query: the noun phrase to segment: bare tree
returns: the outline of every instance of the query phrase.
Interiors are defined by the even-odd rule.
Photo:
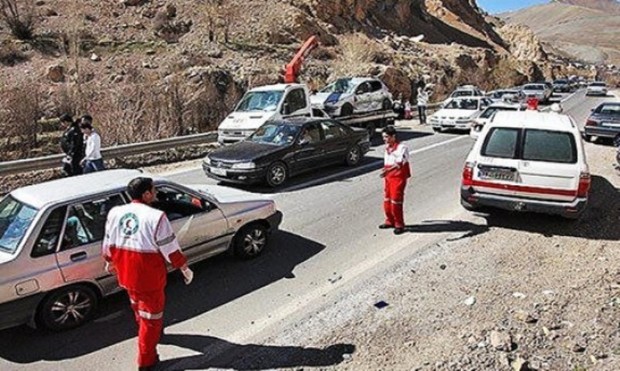
[[[37,21],[33,1],[31,0],[22,1],[23,5],[21,7],[17,5],[17,0],[0,0],[0,20],[10,29],[12,34],[17,38],[23,40],[31,40],[34,36],[34,29]]]

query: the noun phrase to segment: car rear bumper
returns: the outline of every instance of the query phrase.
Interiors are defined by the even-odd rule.
[[[612,127],[594,126],[585,126],[584,131],[584,135],[589,136],[593,136],[611,138],[615,138],[620,132],[620,127],[615,127],[617,128]]]
[[[489,207],[512,211],[542,213],[546,214],[559,215],[566,217],[577,217],[584,211],[587,205],[587,199],[582,198],[578,198],[571,202],[562,202],[538,200],[497,195],[477,193],[469,188],[461,188],[461,203],[466,209],[471,210],[481,207]]]
[[[586,93],[586,95],[595,95],[606,96],[608,92],[607,91],[597,90],[587,90]]]
[[[203,163],[202,166],[205,173],[208,177],[219,181],[224,182],[240,184],[253,184],[262,182],[265,178],[266,172],[266,168],[260,168],[248,170],[224,169],[226,172],[226,176],[220,175],[216,175],[211,171],[211,167]]]
[[[472,126],[473,125],[469,122],[459,122],[449,123],[439,120],[441,121],[432,121],[431,124],[432,127],[437,129],[450,130],[470,130]]]
[[[37,307],[44,295],[43,293],[33,295],[23,298],[0,304],[0,330],[9,328],[29,323],[34,317]]]

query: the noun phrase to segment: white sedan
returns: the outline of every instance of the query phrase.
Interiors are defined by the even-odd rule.
[[[332,117],[346,117],[354,114],[371,112],[392,109],[392,95],[382,81],[374,78],[341,78],[330,84],[315,94],[311,96],[311,104],[315,107],[323,109]]]
[[[470,130],[474,119],[487,107],[492,104],[491,100],[485,97],[466,97],[451,99],[438,111],[429,118],[434,131],[438,132],[451,129],[462,130]]]

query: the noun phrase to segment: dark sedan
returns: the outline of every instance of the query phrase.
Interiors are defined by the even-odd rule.
[[[341,163],[351,166],[357,166],[370,148],[370,142],[366,130],[346,126],[334,120],[322,118],[292,118],[284,120],[267,122],[246,140],[217,149],[206,156],[203,162],[203,168],[207,176],[222,182],[249,184],[266,182],[270,187],[279,187],[290,177],[325,166]]]
[[[609,102],[600,104],[597,108],[592,111],[592,113],[586,122],[583,136],[586,141],[591,141],[593,137],[606,138],[616,138],[620,133],[620,103]]]

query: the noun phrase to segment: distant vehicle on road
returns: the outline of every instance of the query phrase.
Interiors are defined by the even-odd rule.
[[[446,101],[447,103],[450,99],[454,98],[469,97],[479,97],[484,96],[484,93],[478,88],[472,85],[465,85],[458,87],[455,91],[454,90]]]
[[[587,87],[586,92],[586,96],[592,96],[594,95],[599,96],[607,96],[608,90],[607,86],[605,82],[598,81],[590,83]]]
[[[130,180],[139,176],[150,176],[137,170],[109,170],[75,177],[56,180],[16,189],[0,200],[0,315],[0,329],[27,323],[58,331],[76,327],[91,319],[101,298],[119,290],[116,277],[106,271],[101,249],[107,215],[111,208],[131,202],[125,188]],[[216,186],[189,187],[158,177],[153,177],[158,199],[153,206],[163,210],[170,220],[182,249],[191,264],[230,250],[240,258],[256,257],[267,246],[270,232],[278,229],[282,217],[273,200],[237,190]]]
[[[470,134],[471,138],[477,138],[485,125],[492,121],[495,116],[497,112],[504,111],[521,111],[526,109],[528,107],[524,104],[520,103],[509,103],[505,102],[503,103],[494,103],[487,107],[480,115],[473,119]]]
[[[382,81],[374,78],[359,77],[357,78],[341,78],[323,88],[317,93],[312,95],[310,99],[313,106],[324,109],[331,117],[343,117],[350,116],[354,114],[393,109],[392,95]]]
[[[606,138],[616,138],[620,133],[620,103],[614,102],[606,102],[593,109],[591,114],[586,121],[584,128],[583,138],[588,142],[592,141],[593,137]]]
[[[544,103],[548,103],[553,93],[552,89],[547,86],[546,84],[542,83],[530,83],[532,84],[527,84],[522,87],[523,94],[527,97],[535,97],[539,102]]]
[[[486,97],[490,99],[495,103],[512,102],[521,102],[525,100],[525,96],[521,90],[513,89],[501,89],[495,90],[490,92],[486,94]]]
[[[587,205],[591,179],[579,130],[577,126],[569,116],[551,112],[530,111],[516,112],[498,112],[492,122],[486,125],[468,156],[463,170],[461,188],[461,205],[471,211],[487,208],[498,208],[514,211],[535,212],[560,215],[567,218],[576,219],[582,214]]]
[[[371,147],[367,131],[360,128],[352,128],[332,119],[290,118],[285,120],[271,121],[262,126],[246,140],[215,150],[204,158],[203,168],[207,176],[222,182],[243,184],[266,183],[273,188],[283,185],[290,177],[325,166],[340,163],[350,166],[357,166]]]
[[[558,79],[560,80],[555,80],[553,83],[553,92],[559,92],[566,93],[571,91],[571,86],[568,80],[562,79]]]
[[[441,109],[430,116],[429,121],[434,131],[439,132],[443,130],[448,130],[453,129],[470,131],[472,124],[472,120],[476,117],[488,106],[492,104],[491,100],[482,96],[464,97],[450,99]]]

